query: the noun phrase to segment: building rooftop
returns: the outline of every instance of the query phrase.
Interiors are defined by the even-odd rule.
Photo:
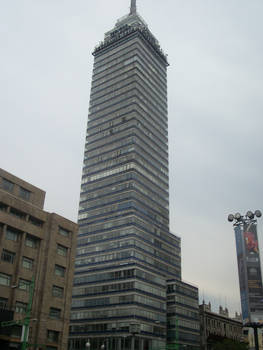
[[[8,194],[18,198],[36,206],[42,210],[44,206],[45,196],[46,192],[39,188],[31,184],[0,168],[0,191],[8,192]]]

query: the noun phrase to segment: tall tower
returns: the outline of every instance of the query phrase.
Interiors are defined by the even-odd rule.
[[[118,20],[113,29],[106,33],[104,40],[94,51],[94,64],[80,200],[79,211],[79,229],[70,331],[70,349],[85,349],[85,344],[93,350],[105,347],[112,350],[127,349],[149,349],[160,348],[165,345],[166,335],[166,279],[181,279],[180,239],[169,232],[169,222],[167,102],[167,86],[166,73],[168,62],[157,40],[150,31],[147,25],[137,12],[135,0],[131,0],[130,14]]]

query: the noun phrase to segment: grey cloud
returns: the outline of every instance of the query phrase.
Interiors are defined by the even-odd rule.
[[[217,303],[219,299],[219,290],[226,294],[227,300],[232,311],[238,307],[239,293],[233,231],[225,216],[230,212],[262,208],[262,166],[261,157],[262,145],[263,110],[262,87],[263,83],[262,18],[263,4],[261,0],[222,0],[218,1],[198,0],[168,0],[164,2],[148,0],[138,0],[138,9],[160,42],[171,64],[168,70],[169,113],[170,191],[170,206],[171,230],[182,237],[183,278],[198,285],[202,292]],[[0,17],[0,63],[1,149],[1,167],[31,182],[47,191],[46,210],[58,212],[76,221],[91,76],[93,59],[91,53],[106,31],[112,28],[118,18],[129,12],[129,1],[117,0],[109,2],[105,0],[89,1],[83,0],[69,1],[14,0],[2,2]],[[260,237],[262,241],[262,223],[260,222]]]

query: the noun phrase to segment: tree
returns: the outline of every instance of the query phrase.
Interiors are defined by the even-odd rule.
[[[228,339],[225,339],[221,342],[217,342],[213,347],[214,350],[246,350],[248,349],[248,345],[246,343],[242,343]]]

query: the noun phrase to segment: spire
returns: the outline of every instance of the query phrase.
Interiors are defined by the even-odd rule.
[[[131,0],[130,13],[130,15],[136,14],[136,0]]]

